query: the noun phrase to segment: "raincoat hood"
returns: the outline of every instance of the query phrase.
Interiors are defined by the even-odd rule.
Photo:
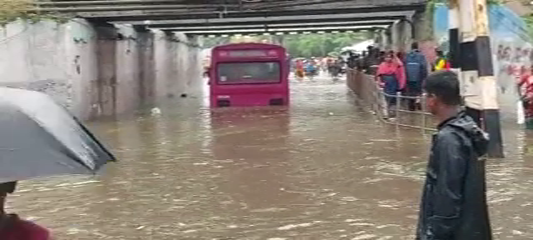
[[[444,128],[442,127],[449,126],[458,129],[466,133],[466,134],[472,141],[473,147],[476,152],[478,156],[482,156],[486,154],[488,149],[489,138],[488,134],[478,127],[471,117],[467,116],[465,112],[460,112],[458,115],[445,122],[441,124],[439,128]]]

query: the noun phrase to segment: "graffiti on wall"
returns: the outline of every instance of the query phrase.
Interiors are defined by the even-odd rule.
[[[495,76],[497,80],[499,97],[500,108],[502,113],[502,118],[521,123],[527,120],[533,122],[533,79],[532,75],[533,55],[533,46],[527,34],[526,26],[522,19],[511,10],[504,6],[492,6],[488,11],[491,38],[492,44],[492,51]],[[445,51],[448,51],[448,8],[444,5],[439,5],[436,9],[434,17],[434,34],[437,41],[436,45]]]

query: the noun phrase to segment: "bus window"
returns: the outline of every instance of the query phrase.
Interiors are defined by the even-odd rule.
[[[262,83],[280,83],[282,79],[281,78],[281,68],[279,62],[244,62],[240,63],[219,63],[217,66],[218,80],[218,84],[239,84]]]

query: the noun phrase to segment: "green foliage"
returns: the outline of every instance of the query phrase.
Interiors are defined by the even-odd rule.
[[[356,43],[372,38],[372,32],[364,33],[365,32],[353,33],[344,32],[346,33],[324,34],[306,34],[294,35],[274,36],[280,38],[284,44],[284,46],[292,57],[306,57],[334,55],[339,54],[340,50],[344,47],[350,46]],[[233,36],[235,37],[225,37],[205,38],[203,45],[206,48],[210,48],[218,45],[227,44],[233,42],[241,42],[242,37]],[[247,37],[247,41],[262,42],[265,40],[269,43],[273,36],[261,36]]]
[[[0,24],[5,24],[27,14],[27,10],[32,6],[32,4],[30,0],[1,0],[0,3]]]
[[[284,38],[284,44],[289,53],[292,57],[303,57],[324,56],[338,52],[343,48],[364,40],[370,39],[372,35],[363,33],[338,33],[334,34],[318,34],[296,35],[286,35]]]
[[[533,38],[533,15],[527,15],[529,16],[524,16],[523,19],[525,22],[526,23],[529,36]]]
[[[4,25],[8,23],[17,19],[22,19],[27,20],[33,23],[37,22],[44,19],[49,19],[61,23],[68,21],[69,17],[50,13],[42,13],[35,10],[32,0],[0,0],[0,25]]]
[[[222,45],[227,44],[230,42],[230,39],[226,37],[216,37],[214,38],[204,38],[203,43],[203,47],[206,48],[210,48],[214,47],[218,45]]]

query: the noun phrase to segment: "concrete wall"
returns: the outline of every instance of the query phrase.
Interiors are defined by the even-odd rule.
[[[96,67],[94,47],[96,43],[94,39],[94,30],[86,25],[83,21],[74,21],[61,25],[50,21],[46,21],[33,24],[29,24],[22,21],[18,21],[7,25],[0,29],[0,85],[31,89],[45,92],[54,96],[56,100],[68,107],[79,115],[83,113],[82,105],[88,105],[88,100],[85,91],[88,82],[95,78],[95,71]]]
[[[61,24],[51,21],[32,23],[21,21],[13,22],[0,29],[0,86],[6,86],[30,89],[48,93],[82,119],[86,119],[130,113],[143,104],[152,104],[153,100],[193,93],[194,94],[201,92],[195,84],[201,79],[201,64],[198,51],[184,34],[165,35],[161,32],[153,32],[145,30],[136,30],[129,25],[92,24],[81,19],[75,19],[65,24]]]
[[[156,98],[160,100],[169,97],[180,97],[192,94],[199,94],[201,91],[201,85],[202,81],[201,72],[200,48],[197,47],[197,38],[190,39],[185,35],[181,33],[165,33],[161,31],[155,31],[155,63],[156,93]]]

